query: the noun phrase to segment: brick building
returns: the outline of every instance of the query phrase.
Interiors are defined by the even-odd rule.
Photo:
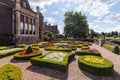
[[[12,36],[12,40],[16,43],[36,43],[41,35],[42,35],[43,19],[42,13],[39,11],[39,7],[35,8],[37,9],[37,12],[34,12],[31,8],[29,4],[28,0],[0,0],[0,35],[7,35]]]
[[[46,23],[48,22],[44,22],[44,32],[49,31],[53,33],[54,34],[55,34],[59,33],[58,26],[56,25],[51,25]]]

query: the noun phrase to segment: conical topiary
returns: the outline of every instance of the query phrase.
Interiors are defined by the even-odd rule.
[[[116,46],[114,49],[114,53],[119,54],[120,51],[119,46]]]
[[[26,49],[26,54],[29,54],[33,52],[33,50],[31,46],[28,46],[27,51]]]

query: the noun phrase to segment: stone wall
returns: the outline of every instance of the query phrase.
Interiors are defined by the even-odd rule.
[[[16,39],[16,43],[19,44],[24,44],[22,43],[30,44],[37,43],[38,39],[38,36],[30,36],[26,35],[28,36],[20,36]]]
[[[0,35],[12,35],[12,8],[9,7],[4,5],[0,4]]]

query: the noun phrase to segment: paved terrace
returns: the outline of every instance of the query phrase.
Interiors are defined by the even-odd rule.
[[[114,68],[115,72],[114,72],[113,76],[108,77],[102,76],[96,76],[88,73],[79,69],[78,64],[78,57],[80,56],[75,56],[75,58],[69,65],[69,67],[68,72],[64,73],[59,71],[46,68],[43,68],[31,65],[31,63],[27,60],[28,61],[21,60],[17,61],[13,59],[13,56],[10,56],[0,59],[0,67],[1,67],[6,64],[11,63],[15,65],[16,65],[22,69],[23,75],[23,80],[47,80],[51,78],[56,78],[62,80],[120,80],[120,55],[117,55],[103,48],[98,46],[99,45],[94,44],[90,47],[93,47],[97,49],[101,52],[103,57],[108,59],[111,60],[114,64]],[[42,48],[41,50],[46,53],[46,50],[45,52]]]

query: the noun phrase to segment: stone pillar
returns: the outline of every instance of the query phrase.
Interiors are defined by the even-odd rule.
[[[16,0],[15,12],[16,16],[16,25],[15,23],[16,27],[16,38],[18,44],[19,42],[18,41],[19,39],[18,38],[20,34],[20,0]]]
[[[40,11],[39,10],[39,6],[36,7],[37,12],[37,16],[36,23],[36,30],[37,28],[36,33],[36,34],[39,40],[39,15]]]

